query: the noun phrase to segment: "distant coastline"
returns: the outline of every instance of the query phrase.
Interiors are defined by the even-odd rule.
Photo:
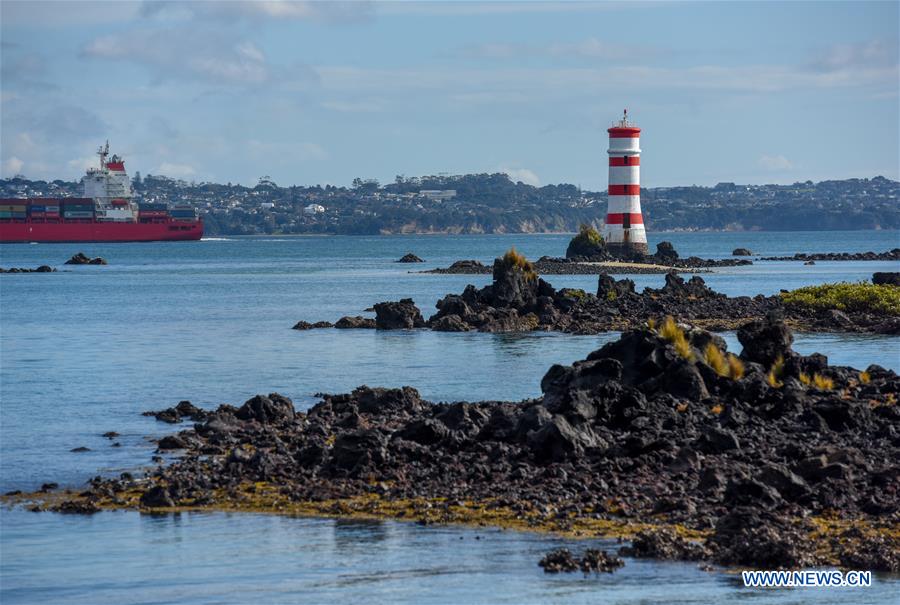
[[[203,216],[206,236],[267,235],[521,234],[544,233],[575,233],[583,223],[602,228],[607,209],[607,193],[583,190],[571,183],[537,187],[512,180],[505,174],[472,174],[451,176],[398,177],[395,182],[382,185],[376,181],[356,179],[351,187],[321,186],[280,186],[264,178],[254,188],[231,184],[193,183],[152,175],[134,178],[134,188],[143,201],[188,204],[197,208]],[[722,182],[712,187],[662,187],[641,189],[643,216],[648,232],[711,232],[881,230],[900,229],[900,182],[878,176],[868,179],[794,183],[790,185],[743,185]],[[16,178],[0,180],[0,198],[79,196],[79,183],[58,180],[50,182]]]

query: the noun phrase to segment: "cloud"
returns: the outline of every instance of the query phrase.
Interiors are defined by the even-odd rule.
[[[500,172],[506,173],[513,182],[520,182],[534,186],[540,186],[540,179],[534,171],[524,168],[517,168],[501,167]]]
[[[533,13],[562,13],[628,10],[657,7],[661,2],[591,2],[505,1],[507,0],[481,2],[477,1],[439,1],[401,1],[377,3],[376,7],[379,14],[390,14],[436,16],[479,15]]]
[[[834,45],[818,55],[810,64],[811,68],[817,71],[832,72],[856,67],[887,66],[892,64],[896,65],[898,54],[898,41],[895,39],[889,42],[879,39],[875,39],[859,44],[842,44]]]
[[[347,113],[373,113],[383,111],[386,105],[381,101],[374,99],[369,100],[360,100],[356,101],[350,100],[346,101],[338,100],[328,100],[321,103],[323,108],[338,112]]]
[[[79,174],[83,173],[90,168],[95,168],[99,166],[99,158],[95,155],[93,156],[86,156],[69,160],[66,164],[70,174]]]
[[[3,142],[6,147],[6,151],[10,151],[16,155],[28,156],[34,154],[38,151],[38,146],[35,142],[31,134],[27,132],[19,132],[12,138]]]
[[[94,27],[100,24],[131,21],[137,17],[139,5],[135,2],[121,1],[112,2],[107,0],[90,1],[82,0],[77,1],[51,0],[5,0],[0,3],[0,18],[6,26],[68,27],[86,25]]]
[[[525,57],[544,57],[558,59],[573,58],[615,60],[632,60],[657,54],[659,50],[648,47],[605,42],[595,37],[591,37],[580,41],[544,44],[500,43],[490,43],[462,48],[460,54],[467,57],[491,59],[519,59]]]
[[[341,23],[365,21],[373,17],[373,3],[365,0],[353,1],[340,1],[336,0],[320,1],[258,0],[203,1],[180,2],[152,0],[143,2],[140,9],[141,16],[162,19],[188,19],[227,22],[275,20],[307,20],[331,23]]]
[[[451,69],[366,69],[348,66],[321,66],[316,69],[325,92],[404,97],[409,94],[430,91],[445,97],[448,90],[461,99],[471,94],[483,100],[494,96],[499,102],[522,94],[538,103],[550,98],[617,93],[623,90],[643,91],[652,90],[669,92],[677,90],[741,93],[772,93],[801,90],[875,87],[895,89],[899,71],[897,65],[865,67],[825,72],[816,72],[794,66],[770,65],[728,67],[713,65],[686,67],[636,66],[568,68],[517,68],[501,69],[473,68]]]
[[[198,79],[219,84],[242,85],[260,84],[267,81],[271,75],[263,53],[254,43],[245,40],[236,42],[226,34],[181,30],[142,30],[119,34],[113,34],[96,38],[83,47],[82,56],[98,59],[134,61],[147,67],[161,80],[172,78]]]
[[[85,58],[119,61],[128,61],[144,66],[157,81],[179,80],[206,84],[256,88],[263,84],[288,86],[305,85],[316,80],[315,72],[301,63],[286,65],[272,65],[263,50],[251,40],[240,39],[220,29],[216,31],[184,26],[177,28],[145,29],[98,37],[83,46],[81,54]]]
[[[258,140],[248,140],[245,146],[250,157],[255,159],[267,158],[274,163],[315,160],[324,160],[330,157],[326,149],[319,145],[312,142],[294,141],[287,143],[262,141]]]
[[[762,168],[769,171],[785,171],[793,169],[793,163],[783,155],[774,155],[772,156],[763,154],[757,161],[758,165]]]
[[[6,177],[10,177],[21,173],[24,163],[22,160],[15,156],[11,156],[5,160],[0,165],[0,169],[2,169],[2,174]]]
[[[15,135],[14,142],[24,143],[23,135],[30,142],[40,141],[69,142],[86,138],[103,138],[108,130],[108,125],[94,113],[81,107],[67,104],[43,104],[37,103],[33,106],[25,104],[25,100],[17,100],[16,109],[3,113],[3,146],[8,144],[10,136]]]
[[[0,80],[6,89],[13,88],[43,92],[58,90],[60,86],[48,81],[48,64],[44,55],[36,52],[23,52],[21,45],[10,43],[4,43],[0,59]]]
[[[162,162],[151,174],[159,174],[173,178],[184,178],[192,176],[196,174],[196,170],[191,166],[187,164],[179,164],[166,162]]]

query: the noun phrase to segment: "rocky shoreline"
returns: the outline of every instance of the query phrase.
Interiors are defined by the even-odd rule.
[[[874,252],[852,253],[798,253],[792,256],[770,257],[761,257],[757,260],[770,261],[900,261],[900,248],[895,248],[889,251],[878,253]]]
[[[66,265],[107,265],[108,263],[103,257],[96,257],[92,258],[79,251],[64,263]],[[15,267],[7,269],[0,267],[0,273],[42,273],[57,272],[56,268],[46,265],[42,265],[36,268],[17,268]]]
[[[388,389],[361,387],[348,394],[328,395],[304,414],[280,394],[258,395],[239,407],[226,405],[207,412],[186,402],[153,414],[163,422],[193,421],[193,426],[158,441],[159,451],[179,451],[181,457],[143,477],[95,478],[84,491],[7,495],[6,502],[31,503],[35,510],[88,513],[106,509],[177,510],[240,510],[312,515],[392,517],[425,523],[466,523],[551,531],[580,536],[621,536],[633,539],[622,555],[691,560],[761,569],[832,565],[900,573],[900,376],[875,365],[863,370],[829,365],[824,355],[802,356],[791,350],[792,332],[775,313],[745,325],[737,335],[744,349],[736,357],[717,335],[669,320],[629,332],[570,366],[555,365],[543,376],[540,398],[515,403],[492,401],[433,404],[422,399],[414,388]],[[616,559],[589,552],[576,564],[607,571],[617,566]],[[550,567],[570,565],[566,556],[548,558]]]
[[[825,310],[796,305],[786,305],[781,296],[730,297],[714,291],[697,275],[686,281],[674,272],[667,273],[664,286],[658,289],[646,288],[639,294],[630,279],[617,280],[606,274],[600,274],[596,294],[569,288],[557,289],[537,276],[536,267],[512,251],[494,262],[492,284],[479,289],[469,284],[461,294],[449,294],[436,303],[437,312],[426,321],[412,299],[380,303],[374,306],[376,318],[343,317],[333,326],[344,328],[403,329],[426,328],[437,331],[525,332],[539,330],[583,334],[593,334],[641,327],[649,320],[667,315],[679,317],[697,326],[717,331],[735,329],[774,310],[782,312],[787,322],[795,329],[813,331],[900,334],[900,315],[883,312],[830,309]],[[294,329],[309,329],[317,326],[301,320]]]
[[[568,275],[631,274],[700,273],[709,272],[710,268],[752,265],[752,261],[744,259],[729,259],[715,260],[690,257],[680,259],[649,257],[639,260],[618,260],[614,259],[598,260],[587,258],[568,258],[543,256],[531,264],[538,275]],[[476,260],[461,260],[455,262],[448,267],[425,270],[417,272],[428,274],[492,274],[493,268]]]
[[[708,269],[685,267],[674,267],[665,265],[616,261],[572,261],[565,259],[550,259],[543,257],[533,263],[536,272],[541,275],[597,275],[602,273],[611,274],[663,274],[671,272],[682,273],[705,273]],[[468,275],[491,274],[493,268],[475,260],[464,260],[454,262],[450,267],[418,271],[418,273],[432,274],[463,274]]]

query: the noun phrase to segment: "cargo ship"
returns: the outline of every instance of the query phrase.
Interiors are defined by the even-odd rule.
[[[169,206],[163,203],[139,203],[135,201],[130,179],[125,170],[124,160],[116,155],[109,156],[109,143],[99,149],[100,168],[90,168],[82,179],[83,198],[12,198],[0,199],[0,242],[7,243],[44,242],[141,242],[199,240],[203,233],[203,222],[193,207],[186,205]]]

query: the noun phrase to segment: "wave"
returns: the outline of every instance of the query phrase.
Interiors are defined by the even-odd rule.
[[[200,239],[202,240],[200,241],[236,241],[235,239],[231,238],[209,237],[204,237]]]

